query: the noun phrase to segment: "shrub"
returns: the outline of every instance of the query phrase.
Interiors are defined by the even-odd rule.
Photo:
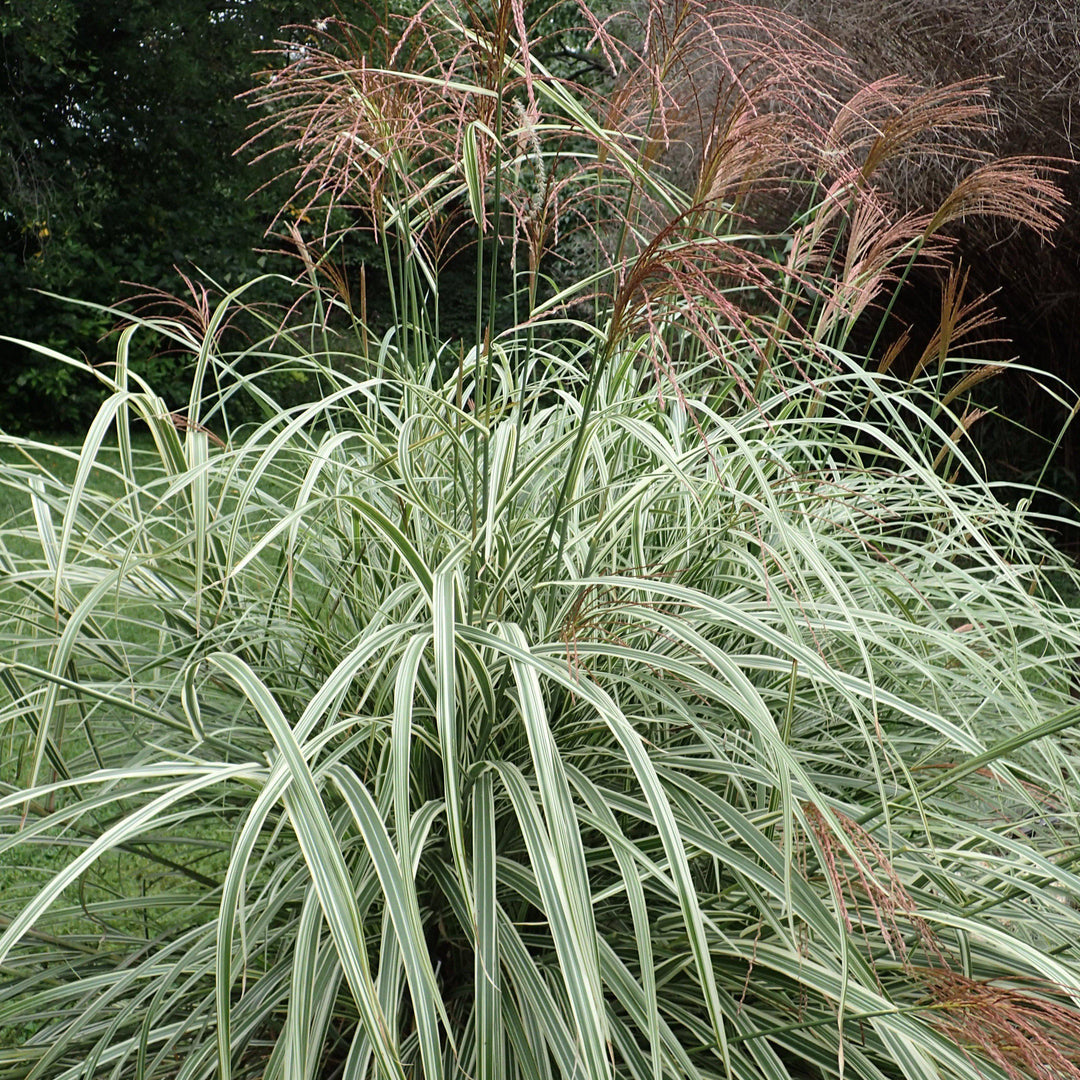
[[[992,191],[1018,220],[1049,229],[1059,198],[1029,161],[977,171],[943,209],[897,216],[874,185],[870,162],[969,112],[959,91],[930,113],[889,85],[832,103],[817,69],[841,63],[800,26],[743,8],[654,10],[637,54],[593,18],[593,45],[619,76],[606,96],[548,77],[518,3],[503,3],[488,23],[434,3],[374,62],[341,24],[268,87],[279,129],[303,155],[297,184],[332,215],[356,203],[394,266],[395,326],[380,340],[350,322],[356,352],[341,356],[331,324],[363,308],[334,267],[341,237],[306,243],[308,303],[265,334],[239,354],[218,347],[245,291],[128,325],[102,407],[62,481],[39,462],[41,446],[15,439],[2,478],[30,507],[3,532],[3,728],[5,755],[0,848],[26,867],[4,897],[0,1023],[20,1040],[0,1053],[0,1077],[543,1077],[1079,1076],[1074,675],[1080,632],[1054,587],[1080,585],[1028,513],[1003,509],[970,452],[971,392],[988,373],[954,356],[957,327],[974,322],[955,278],[936,347],[911,382],[848,360],[845,335],[915,257],[941,256],[934,229],[972,191]],[[707,49],[728,60],[737,126],[718,134],[691,199],[653,165],[662,141],[677,138],[679,67]],[[451,236],[471,241],[479,288],[472,341],[439,339],[438,268]],[[132,336],[162,334],[196,361],[186,412],[163,400],[126,365]],[[793,182],[799,165],[818,189],[814,210],[785,237],[760,237],[739,212],[755,185]],[[279,408],[263,385],[294,371],[320,387],[312,401]],[[240,393],[261,405],[264,423],[236,428],[229,414]],[[572,236],[587,238],[594,265],[552,262]],[[512,321],[499,323],[500,263],[510,262]],[[906,123],[880,124],[879,101]]]

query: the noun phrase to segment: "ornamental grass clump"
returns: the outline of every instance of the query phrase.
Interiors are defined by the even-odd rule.
[[[873,183],[878,161],[919,139],[945,153],[948,121],[973,122],[965,104],[942,114],[892,84],[835,99],[837,55],[803,27],[753,8],[656,5],[639,25],[582,12],[583,31],[505,0],[492,14],[439,1],[366,41],[329,19],[259,91],[268,138],[298,163],[292,205],[325,228],[292,231],[304,293],[282,320],[247,299],[254,285],[125,320],[113,369],[93,371],[108,393],[64,480],[45,465],[45,445],[8,438],[1,480],[27,507],[1,534],[0,867],[18,867],[0,911],[0,1078],[513,1078],[1080,1077],[1080,938],[1075,678],[1080,628],[1059,594],[1080,582],[1028,509],[999,503],[967,438],[985,369],[956,352],[957,328],[982,326],[950,277],[935,347],[914,375],[856,361],[843,348],[853,323],[880,315],[913,261],[948,258],[934,221],[957,205],[899,212]],[[354,229],[368,228],[384,254],[394,315],[387,333],[371,333],[343,261]],[[155,335],[193,358],[189,401],[164,402],[127,362],[132,336]],[[1032,162],[992,173],[1015,223],[1049,231],[1060,199]],[[471,339],[440,337],[440,270],[465,250],[478,284]],[[717,127],[688,194],[665,167],[695,109]],[[753,226],[755,202],[802,183],[814,207],[783,236]],[[604,93],[559,74],[557,53],[591,56],[611,72]],[[695,100],[693,72],[707,62],[726,74],[722,93]],[[286,408],[268,392],[286,377],[314,392]],[[237,427],[234,399],[251,399],[265,419]]]

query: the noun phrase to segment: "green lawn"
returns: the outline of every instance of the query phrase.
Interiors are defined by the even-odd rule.
[[[0,541],[6,544],[16,542],[11,535],[12,526],[23,527],[32,526],[32,509],[29,479],[33,475],[42,478],[51,492],[59,496],[69,488],[74,479],[79,456],[80,444],[77,437],[72,435],[42,433],[20,441],[0,439],[0,464],[3,468],[0,478]],[[119,461],[117,451],[106,448],[97,457],[103,467],[94,470],[93,488],[99,495],[121,498],[125,492],[122,478],[112,470]],[[137,460],[154,452],[154,443],[149,433],[133,433],[133,451]],[[13,473],[11,467],[19,472]]]
[[[40,476],[47,486],[56,528],[62,519],[63,496],[75,478],[80,445],[69,436],[40,435],[19,446],[0,442],[0,465],[14,468],[2,470],[5,483],[0,484],[0,555],[9,569],[11,557],[24,557],[39,546],[36,540],[19,534],[35,528],[29,482],[30,475]],[[168,886],[168,868],[129,852],[102,864],[78,886],[68,890],[68,902],[85,910],[84,920],[65,919],[61,924],[36,931],[43,944],[58,936],[86,934],[92,943],[103,930],[102,916],[93,909],[132,889],[147,895]],[[87,836],[74,833],[63,844],[50,837],[47,842],[0,853],[0,894],[13,901],[29,899],[79,849],[85,846]],[[0,787],[26,782],[33,760],[34,746],[26,729],[18,730],[10,724],[0,727]],[[96,496],[123,498],[123,480],[109,470],[117,455],[106,450],[99,456],[104,468],[94,469],[93,484]],[[77,753],[88,750],[82,725],[72,722],[64,733],[65,750]],[[9,581],[0,580],[0,604],[18,604],[21,591]],[[154,443],[148,434],[135,436],[133,448],[137,456],[148,458]],[[39,660],[47,663],[47,647],[39,646],[36,650],[23,652],[21,659],[36,653]],[[227,844],[210,844],[213,851],[227,850]],[[153,634],[148,619],[147,640]],[[13,1032],[5,1032],[4,1039],[10,1041]]]

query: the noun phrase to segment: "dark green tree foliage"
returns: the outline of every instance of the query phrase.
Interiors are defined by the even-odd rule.
[[[234,96],[251,86],[253,70],[274,66],[280,25],[318,17],[313,3],[298,0],[100,0],[4,0],[0,10],[0,325],[4,333],[60,348],[85,350],[91,359],[104,361],[113,348],[95,344],[110,327],[107,315],[42,296],[37,289],[85,300],[117,300],[141,291],[128,282],[173,290],[178,286],[177,267],[189,271],[193,263],[225,286],[250,276],[264,260],[257,248],[279,202],[276,191],[250,195],[272,176],[272,165],[252,166],[234,152],[243,144],[251,114]],[[41,364],[22,348],[0,344],[0,427],[64,426],[81,419],[97,405],[98,387],[63,366]],[[153,377],[165,387],[183,376],[171,358],[153,360]]]

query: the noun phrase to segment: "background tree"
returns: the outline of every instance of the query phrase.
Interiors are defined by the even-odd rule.
[[[273,216],[276,196],[267,191],[251,196],[272,174],[270,165],[253,167],[234,153],[245,140],[250,113],[234,96],[251,86],[252,72],[270,59],[253,53],[273,48],[282,23],[317,17],[312,0],[179,0],[166,6],[147,0],[5,0],[0,10],[0,279],[0,321],[7,335],[37,340],[55,347],[85,349],[92,360],[105,359],[108,350],[92,345],[109,327],[108,316],[42,296],[34,288],[85,300],[117,299],[136,291],[125,281],[175,289],[178,269],[196,265],[225,286],[247,277],[267,263],[256,247]],[[97,403],[97,387],[68,368],[43,365],[17,346],[0,345],[0,424],[7,428],[68,425]]]

